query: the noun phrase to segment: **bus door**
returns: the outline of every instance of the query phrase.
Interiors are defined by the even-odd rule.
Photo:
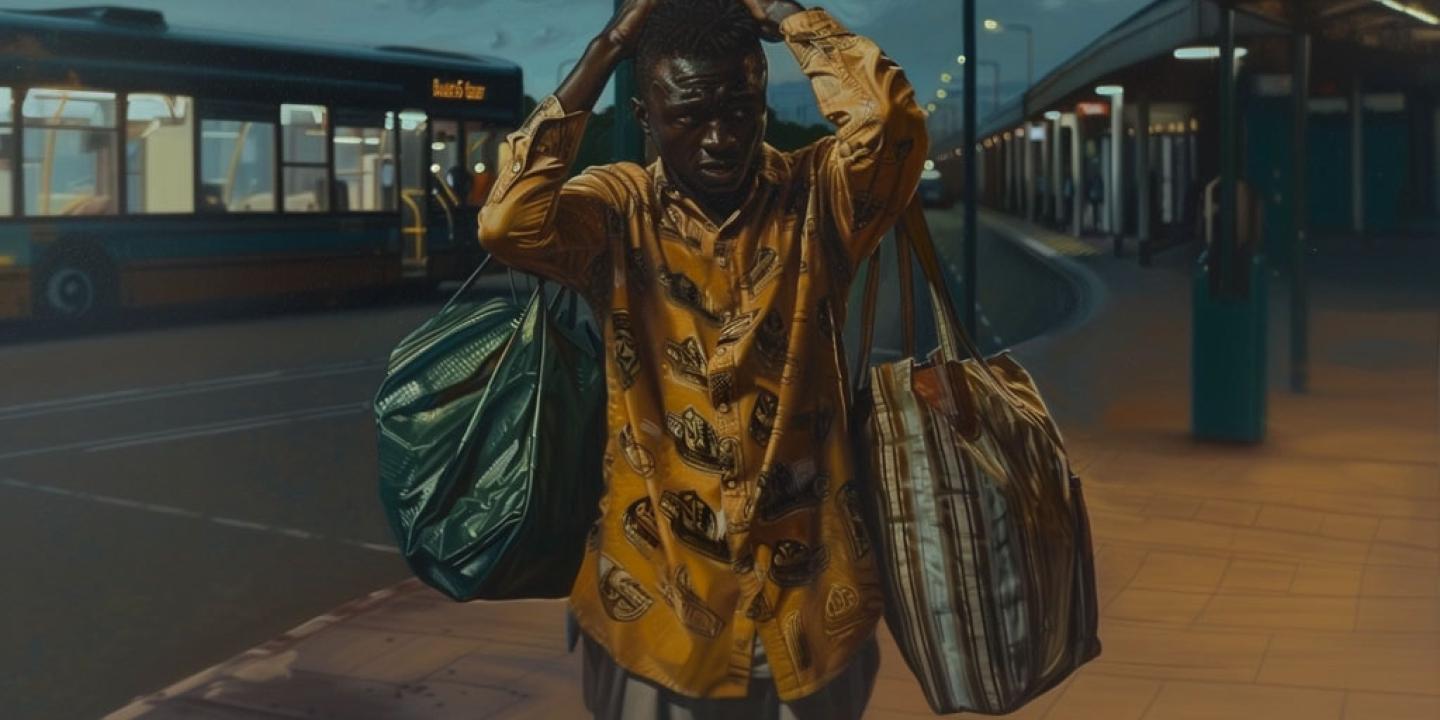
[[[402,273],[404,277],[423,277],[428,274],[429,258],[428,227],[429,223],[428,201],[430,181],[429,164],[429,123],[426,114],[420,111],[408,110],[399,113],[400,186],[400,210],[402,238]]]
[[[474,244],[475,232],[475,218],[467,211],[465,199],[467,194],[469,173],[462,163],[464,148],[460,122],[452,120],[434,119],[431,124],[431,161],[429,168],[431,187],[429,210],[430,229],[429,238],[433,249],[438,251],[442,248],[452,264]],[[432,268],[442,273],[459,272],[456,268]]]

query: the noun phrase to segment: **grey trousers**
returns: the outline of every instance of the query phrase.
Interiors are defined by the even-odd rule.
[[[748,697],[736,699],[698,699],[678,694],[630,673],[616,663],[604,648],[583,633],[583,694],[586,706],[596,720],[799,720],[860,720],[871,695],[879,665],[880,648],[873,636],[860,650],[846,669],[819,691],[790,703],[780,702],[764,649],[757,638]]]

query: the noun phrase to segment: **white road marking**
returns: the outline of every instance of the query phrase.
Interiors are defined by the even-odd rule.
[[[207,521],[217,525],[304,540],[327,541],[388,554],[399,554],[399,549],[392,545],[366,542],[347,538],[328,538],[323,535],[299,529],[280,527],[228,517],[208,516],[201,512],[114,497],[19,481],[9,478],[0,478],[0,485],[16,488],[75,498],[103,504]]]
[[[0,453],[0,461],[66,451],[80,450],[86,452],[97,452],[236,432],[279,425],[340,416],[371,410],[370,402],[362,403],[352,403],[203,424],[137,434],[76,442]]]
[[[303,368],[286,369],[208,379],[163,386],[123,389],[109,392],[25,403],[0,407],[0,421],[26,418],[44,415],[213,392],[248,387],[372,371],[384,367],[386,362],[366,360]]]

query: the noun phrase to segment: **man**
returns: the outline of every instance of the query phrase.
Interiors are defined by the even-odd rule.
[[[840,340],[851,279],[913,197],[927,152],[924,118],[900,69],[870,41],[852,34],[821,9],[806,10],[791,0],[630,0],[594,41],[566,81],[503,146],[496,184],[480,217],[480,242],[501,261],[575,287],[590,301],[606,337],[609,434],[605,463],[606,494],[570,599],[570,609],[585,634],[586,704],[601,718],[859,718],[868,700],[879,658],[873,633],[883,605],[873,551],[861,521],[847,417],[847,375]],[[617,62],[636,55],[640,84],[632,108],[660,155],[648,168],[627,162],[591,169],[567,181],[587,117]],[[765,146],[767,68],[761,38],[785,41],[814,86],[822,113],[839,125],[835,135],[792,154]]]

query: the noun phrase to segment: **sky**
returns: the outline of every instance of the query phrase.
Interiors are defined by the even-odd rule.
[[[520,63],[525,72],[527,93],[541,98],[553,89],[561,65],[578,57],[614,11],[611,0],[105,0],[109,3],[162,10],[172,26],[233,30],[292,39],[310,39],[361,45],[410,45],[499,57]],[[942,72],[959,70],[955,59],[961,52],[959,0],[828,0],[821,4],[848,26],[875,39],[906,71],[922,97],[933,98]],[[978,0],[980,16],[1034,27],[1037,79],[1150,0]],[[1023,32],[981,33],[980,55],[1001,63],[1002,86],[1017,91],[1025,84],[1026,44]],[[780,84],[802,80],[793,60],[782,47],[773,47],[770,82]],[[91,0],[0,0],[5,7],[36,9],[94,4]]]

